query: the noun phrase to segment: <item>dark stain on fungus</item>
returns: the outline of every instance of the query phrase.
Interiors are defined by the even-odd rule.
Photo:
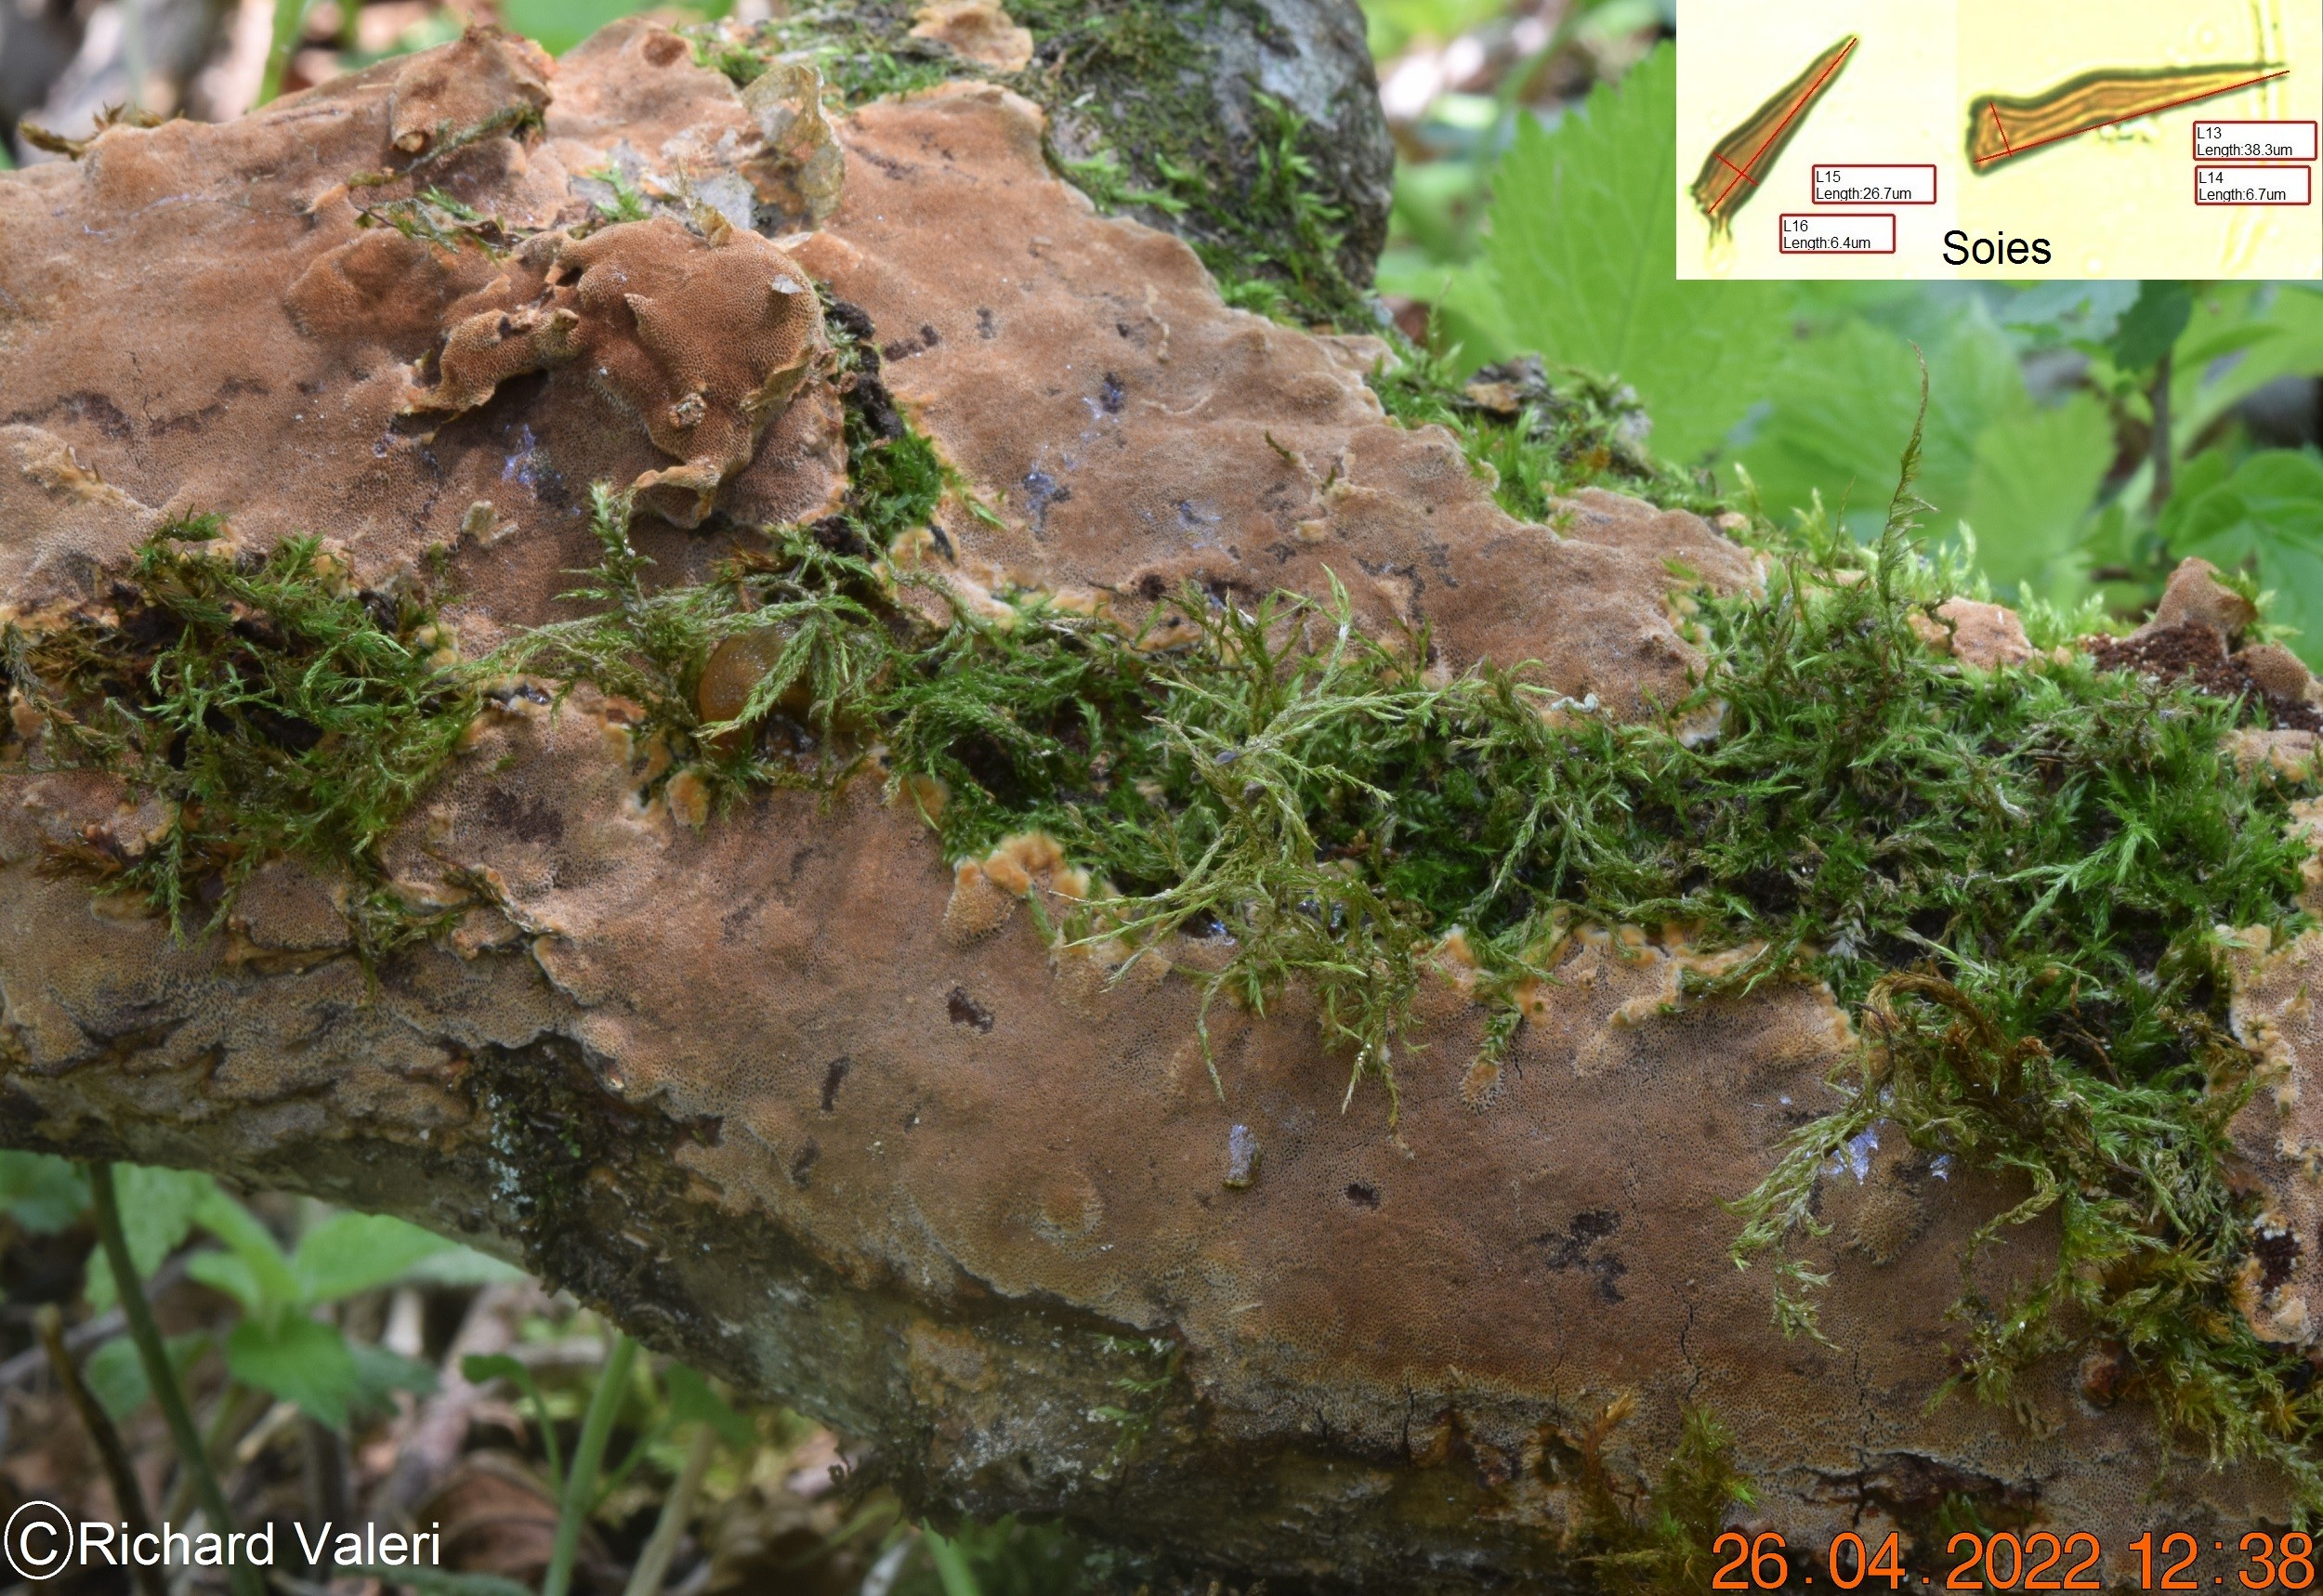
[[[1582,1270],[1595,1275],[1597,1292],[1603,1300],[1612,1303],[1624,1300],[1615,1282],[1627,1272],[1625,1263],[1617,1253],[1598,1249],[1598,1245],[1621,1227],[1621,1216],[1610,1209],[1576,1212],[1566,1231],[1549,1230],[1533,1238],[1535,1244],[1546,1248],[1546,1266],[1556,1271]]]
[[[881,347],[880,353],[883,359],[889,361],[901,361],[936,347],[942,340],[933,325],[923,324],[915,336],[892,342]]]
[[[851,1059],[844,1054],[831,1060],[827,1067],[820,1093],[820,1109],[826,1114],[834,1112],[838,1092],[851,1066]]]
[[[807,1185],[810,1171],[820,1158],[820,1150],[818,1141],[810,1137],[804,1144],[791,1160],[788,1169],[788,1176],[794,1185],[803,1188]]]
[[[558,844],[564,835],[564,821],[551,805],[535,797],[525,797],[496,785],[485,793],[480,805],[485,818],[494,826],[525,843]]]
[[[992,1014],[960,987],[954,986],[947,995],[947,1012],[952,1024],[971,1026],[980,1032],[988,1033],[993,1028],[994,1019]]]
[[[2261,1264],[2260,1290],[2269,1292],[2291,1278],[2303,1249],[2297,1236],[2290,1230],[2266,1224],[2260,1227],[2253,1241],[2252,1251]]]
[[[1360,1208],[1376,1210],[1381,1205],[1381,1195],[1376,1187],[1365,1183],[1349,1183],[1345,1189],[1345,1196],[1351,1204]]]
[[[989,307],[979,307],[977,313],[978,333],[981,338],[990,340],[997,337],[997,322],[993,312]]]
[[[1103,410],[1109,414],[1118,414],[1122,410],[1125,399],[1125,390],[1117,374],[1108,371],[1105,374],[1099,389],[1098,399]]]

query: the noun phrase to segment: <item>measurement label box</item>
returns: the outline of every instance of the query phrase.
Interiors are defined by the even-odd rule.
[[[1894,215],[1832,214],[1784,214],[1778,217],[1778,249],[1781,254],[1864,255],[1896,253],[1896,220]]]
[[[1836,164],[1811,166],[1811,204],[1936,204],[1937,169],[1935,164]]]
[[[2312,204],[2314,168],[2306,165],[2259,165],[2198,164],[2195,168],[2195,203],[2198,206],[2247,205],[2259,206],[2285,205],[2297,206]]]
[[[2239,161],[2257,160],[2317,161],[2317,123],[2314,121],[2197,121],[2192,124],[2193,154],[2196,160]]]

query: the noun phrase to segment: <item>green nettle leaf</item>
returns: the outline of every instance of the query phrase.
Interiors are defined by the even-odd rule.
[[[243,1258],[230,1252],[201,1252],[189,1261],[188,1271],[190,1277],[231,1298],[247,1313],[260,1312],[267,1304],[266,1293],[256,1273]]]
[[[1895,477],[1895,463],[1918,416],[1920,360],[1912,342],[1896,330],[1858,317],[1847,317],[1791,347],[1766,412],[1739,452],[1770,513],[1807,507],[1818,491],[1835,516],[1844,504],[1844,522],[1857,536],[1870,538],[1882,527]],[[2024,425],[2036,413],[2006,336],[1983,310],[1969,305],[1951,318],[1941,337],[1923,347],[1931,387],[1916,491],[1936,507],[1929,527],[1940,532],[1969,514],[1975,464],[1985,435],[1994,427]]]
[[[2225,481],[2215,481],[2217,465],[2205,464],[2191,494],[2182,490],[2163,524],[2173,556],[2197,555],[2225,569],[2254,563],[2261,586],[2276,595],[2267,611],[2269,620],[2298,630],[2289,644],[2311,664],[2323,664],[2323,458],[2305,451],[2274,450],[2251,454]]]
[[[248,1311],[305,1304],[288,1258],[269,1230],[242,1204],[223,1191],[214,1189],[197,1210],[197,1221],[227,1246],[242,1272],[228,1271],[221,1265],[204,1265],[217,1272],[214,1285],[236,1294]]]
[[[726,1443],[739,1451],[748,1451],[755,1443],[755,1433],[748,1419],[734,1410],[692,1367],[673,1362],[664,1369],[663,1378],[668,1390],[671,1418],[676,1423],[701,1422],[710,1424]]]
[[[1667,458],[1689,463],[1714,450],[1770,386],[1788,330],[1790,290],[1778,282],[1675,281],[1674,54],[1665,44],[1616,86],[1601,85],[1552,132],[1527,116],[1495,177],[1492,217],[1485,253],[1497,299],[1495,330],[1499,355],[1535,350],[1550,360],[1618,377],[1637,390],[1655,424],[1650,447]],[[1895,451],[1891,442],[1884,473],[1893,479]]]
[[[51,1155],[8,1149],[0,1151],[0,1209],[23,1231],[35,1235],[52,1235],[72,1225],[88,1207],[89,1193],[80,1171],[69,1161]]]
[[[2149,281],[2142,283],[2136,300],[2123,312],[2106,347],[2117,364],[2126,372],[2152,371],[2173,347],[2193,318],[2193,290],[2189,282]]]
[[[351,1402],[361,1389],[357,1359],[337,1328],[294,1311],[253,1315],[234,1327],[224,1342],[228,1369],[236,1379],[294,1404],[320,1421],[335,1427],[346,1423]]]
[[[303,1302],[332,1302],[396,1279],[418,1261],[451,1248],[452,1242],[391,1216],[341,1212],[319,1223],[300,1237],[290,1264]]]
[[[210,1175],[195,1171],[123,1165],[114,1170],[125,1234],[133,1263],[140,1276],[149,1276],[187,1236],[202,1206],[218,1195]],[[118,1300],[111,1270],[101,1262],[101,1253],[92,1253],[85,1291],[91,1307],[102,1311]]]
[[[1962,517],[1975,532],[1979,567],[2000,588],[2063,602],[2080,587],[2082,559],[2075,533],[2104,477],[2115,448],[2112,423],[2103,404],[2089,394],[2077,394],[2063,406],[2004,415],[1986,426],[1978,436]]]

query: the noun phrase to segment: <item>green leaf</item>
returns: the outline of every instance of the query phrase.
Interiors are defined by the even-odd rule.
[[[1910,436],[1919,403],[1919,357],[1904,335],[1861,318],[1849,318],[1793,346],[1765,419],[1739,451],[1771,512],[1805,507],[1818,490],[1835,515],[1844,500],[1849,529],[1868,539],[1882,526],[1902,450]],[[1967,514],[1979,440],[1990,425],[2021,424],[2035,412],[2006,336],[1982,309],[1971,302],[1953,316],[1940,341],[1926,347],[1930,394],[1917,491],[1936,507],[1928,526],[1940,533]]]
[[[2123,312],[2107,347],[2117,365],[2127,372],[2152,371],[2174,347],[2192,319],[2194,302],[2192,285],[2182,281],[2146,281],[2141,284],[2137,299]]]
[[[2118,281],[2051,281],[2038,284],[2018,294],[2000,314],[2001,323],[2025,334],[2037,346],[2055,346],[2069,342],[2100,343],[2112,338],[2124,312],[2134,303],[2140,291],[2137,283]]]
[[[248,1311],[304,1305],[290,1262],[270,1231],[239,1201],[215,1186],[199,1205],[196,1220],[228,1247],[243,1267],[241,1274],[210,1264],[217,1277],[210,1282],[230,1292],[248,1292],[248,1297],[238,1297]]]
[[[262,1312],[269,1306],[266,1291],[247,1262],[232,1252],[203,1251],[188,1260],[188,1274],[190,1277],[233,1299],[247,1313]]]
[[[420,1258],[401,1276],[406,1282],[450,1288],[460,1288],[519,1282],[529,1277],[523,1269],[469,1247],[451,1243],[442,1250]]]
[[[81,1362],[82,1379],[109,1416],[118,1421],[125,1420],[149,1397],[151,1388],[134,1340],[124,1334],[103,1342]],[[165,1352],[182,1384],[188,1370],[211,1340],[206,1332],[195,1331],[164,1338]]]
[[[2065,602],[2082,585],[2077,533],[2110,463],[2114,447],[2112,420],[2102,403],[2084,392],[2054,409],[2010,410],[1983,428],[1977,439],[1962,517],[1975,533],[1979,567],[1999,587]]]
[[[2218,416],[2254,390],[2281,376],[2312,374],[2323,369],[2323,295],[2288,284],[2206,284],[2195,306],[2192,323],[2179,347],[2172,385],[2173,432],[2188,441],[2202,436]]]
[[[1638,391],[1654,421],[1653,449],[1666,457],[1690,463],[1714,449],[1770,386],[1788,328],[1791,291],[1778,282],[1678,282],[1674,276],[1674,55],[1664,45],[1616,86],[1601,85],[1551,133],[1522,117],[1515,145],[1498,169],[1486,256],[1498,298],[1500,356],[1530,349],[1550,360],[1619,377]]]
[[[545,1457],[549,1481],[560,1496],[564,1488],[564,1472],[558,1435],[545,1399],[529,1368],[514,1357],[504,1354],[470,1354],[462,1359],[462,1376],[472,1384],[481,1385],[496,1379],[506,1379],[527,1397],[532,1409]]]
[[[309,1304],[334,1302],[394,1280],[421,1260],[453,1246],[444,1238],[394,1217],[350,1212],[335,1214],[310,1227],[300,1239],[289,1263],[303,1302]]]
[[[0,1150],[0,1209],[21,1229],[33,1235],[52,1235],[72,1225],[88,1207],[89,1197],[86,1184],[79,1170],[68,1160],[52,1155],[9,1149]]]
[[[394,1392],[409,1392],[416,1395],[427,1395],[437,1387],[437,1372],[431,1366],[375,1344],[359,1341],[348,1343],[357,1374],[349,1408],[357,1414],[389,1410]]]
[[[2268,620],[2297,630],[2289,644],[2311,664],[2323,663],[2323,458],[2303,451],[2275,450],[2253,453],[2225,481],[2187,498],[2184,510],[2168,514],[2172,555],[2198,555],[2228,570],[2255,562],[2260,584],[2275,595],[2267,610]]]
[[[710,1424],[728,1446],[740,1452],[748,1452],[755,1446],[756,1434],[749,1420],[733,1409],[699,1373],[682,1364],[673,1362],[663,1370],[674,1423],[701,1422]]]
[[[146,1277],[187,1237],[199,1209],[218,1193],[210,1176],[195,1171],[119,1164],[114,1171],[125,1235],[133,1263],[141,1278]],[[85,1290],[91,1307],[102,1311],[118,1300],[110,1269],[101,1264],[101,1253],[92,1253]]]
[[[502,25],[530,37],[555,55],[563,54],[610,22],[651,7],[628,0],[504,0],[498,10]]]
[[[245,1318],[230,1332],[224,1345],[229,1370],[236,1379],[293,1403],[321,1422],[335,1427],[345,1424],[351,1402],[361,1389],[356,1358],[337,1328],[295,1311]]]

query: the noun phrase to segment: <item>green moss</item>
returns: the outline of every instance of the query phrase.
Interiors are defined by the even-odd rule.
[[[488,217],[435,186],[412,196],[361,207],[357,214],[359,227],[389,226],[406,236],[453,253],[470,242],[495,255],[505,251],[513,238],[495,217]]]
[[[593,613],[523,634],[490,659],[447,674],[426,659],[426,605],[346,593],[302,539],[256,562],[205,554],[206,527],[179,528],[140,556],[121,621],[8,637],[10,676],[41,708],[64,755],[120,770],[171,806],[164,845],[117,869],[173,914],[223,899],[256,860],[280,851],[346,863],[375,888],[377,838],[449,758],[485,674],[526,669],[632,698],[672,753],[730,794],[768,785],[832,789],[879,761],[893,791],[941,783],[936,823],[947,857],[978,856],[1012,832],[1047,831],[1100,885],[1054,933],[1137,958],[1188,935],[1218,950],[1203,998],[1263,1013],[1294,987],[1312,996],[1323,1042],[1388,1094],[1431,948],[1456,924],[1485,968],[1489,1048],[1508,1046],[1520,1024],[1503,994],[1569,922],[1641,924],[1741,955],[1697,988],[1736,993],[1804,975],[1827,981],[1871,1043],[1844,1080],[1848,1106],[1800,1131],[1761,1188],[1739,1198],[1737,1262],[1768,1261],[1785,1326],[1811,1333],[1817,1186],[1847,1140],[1883,1119],[1925,1151],[2025,1181],[2030,1197],[1977,1238],[2054,1211],[2063,1240],[2054,1270],[2016,1301],[1960,1300],[1959,1386],[2009,1403],[2028,1362],[2104,1341],[2172,1437],[2281,1463],[2323,1509],[2314,1443],[2323,1406],[2296,1361],[2256,1341],[2232,1303],[2249,1214],[2222,1179],[2225,1122],[2244,1099],[2251,1060],[2229,1034],[2220,926],[2295,934],[2302,846],[2285,838],[2292,790],[2238,775],[2219,741],[2264,710],[2048,657],[1988,674],[1925,650],[1910,622],[1955,589],[1958,572],[1915,551],[1909,455],[1883,540],[1867,549],[1820,520],[1752,530],[1771,567],[1765,593],[1697,599],[1705,675],[1647,722],[1620,725],[1489,664],[1448,683],[1428,675],[1424,634],[1366,636],[1339,592],[1234,605],[1190,587],[1155,608],[1139,634],[1022,594],[999,618],[903,591],[881,553],[927,521],[947,481],[939,460],[885,396],[867,329],[833,306],[852,459],[845,512],[811,527],[773,528],[700,584],[654,587],[618,493],[597,496],[597,562],[572,596]],[[1586,474],[1619,407],[1593,395],[1508,423],[1387,383],[1408,415],[1437,403],[1476,455],[1529,461],[1501,481],[1521,514]],[[715,651],[747,634],[765,669],[735,715],[705,722],[698,690]],[[1678,1554],[1660,1540],[1608,1548],[1641,1580]]]
[[[695,30],[697,60],[725,72],[739,87],[755,79],[776,57],[804,57],[817,65],[838,110],[931,87],[955,75],[972,75],[938,46],[909,36],[915,7],[892,0],[837,0],[793,7],[740,40],[723,37],[713,27]]]
[[[287,854],[352,876],[349,917],[366,957],[428,930],[386,892],[378,844],[449,762],[479,701],[469,675],[442,662],[443,637],[424,595],[357,592],[314,537],[288,538],[264,557],[212,550],[222,530],[214,517],[177,521],[147,542],[103,611],[86,611],[74,624],[33,634],[10,624],[0,636],[10,681],[46,720],[50,757],[122,773],[135,800],[158,800],[162,817],[157,836],[128,847],[93,844],[75,858],[146,898],[177,927],[219,924],[249,872],[269,858]]]
[[[1439,425],[1453,432],[1476,476],[1491,485],[1497,502],[1515,517],[1535,524],[1552,519],[1552,500],[1596,485],[1661,504],[1713,516],[1726,508],[1706,479],[1687,475],[1651,456],[1643,446],[1644,415],[1633,391],[1581,372],[1564,373],[1553,382],[1541,362],[1529,359],[1481,371],[1463,384],[1449,359],[1397,337],[1392,339],[1398,359],[1368,379],[1388,414],[1406,426]]]
[[[1802,975],[1825,979],[1875,1042],[1851,1079],[1852,1106],[1803,1131],[1766,1184],[1742,1200],[1738,1262],[1773,1253],[1786,1324],[1810,1330],[1813,1275],[1785,1245],[1816,1228],[1816,1185],[1846,1139],[1884,1119],[1928,1151],[2027,1180],[2031,1197],[1979,1237],[2054,1209],[2065,1238],[2054,1274],[2019,1301],[1962,1300],[1961,1385],[2004,1402],[2027,1362],[2100,1339],[2118,1346],[2166,1430],[2225,1455],[2270,1457],[2315,1489],[2315,1406],[2292,1360],[2257,1342],[2232,1306],[2248,1217],[2221,1177],[2225,1122],[2242,1100],[2250,1060],[2227,1032],[2219,925],[2295,932],[2300,846],[2285,839],[2290,792],[2238,776],[2219,740],[2257,711],[2070,661],[1984,674],[1923,649],[1909,621],[1949,593],[1950,573],[1913,552],[1909,491],[1899,488],[1887,537],[1868,551],[1816,522],[1764,540],[1776,566],[1766,594],[1701,601],[1710,674],[1660,721],[1622,726],[1577,710],[1491,666],[1447,685],[1425,678],[1424,637],[1366,638],[1344,604],[1278,595],[1245,610],[1189,590],[1136,637],[1028,597],[1005,622],[961,612],[940,629],[903,620],[868,560],[844,565],[844,626],[865,663],[832,674],[816,701],[850,710],[884,748],[892,780],[932,776],[949,791],[938,821],[949,855],[976,855],[1015,831],[1046,831],[1106,885],[1058,934],[1139,949],[1183,932],[1226,950],[1205,988],[1260,1012],[1295,984],[1314,994],[1323,1040],[1388,1088],[1429,948],[1458,923],[1500,988],[1570,918],[1685,931],[1698,946],[1746,952],[1704,988],[1737,992]],[[1691,743],[1670,729],[1684,716],[1721,713],[1718,736]],[[1490,1034],[1504,1047],[1517,1024],[1503,1008]]]
[[[1559,1478],[1571,1485],[1575,1510],[1568,1548],[1595,1571],[1600,1589],[1618,1596],[1688,1596],[1711,1589],[1714,1570],[1726,1558],[1713,1555],[1714,1544],[1735,1511],[1753,1505],[1755,1490],[1735,1467],[1732,1435],[1706,1406],[1689,1405],[1683,1413],[1680,1439],[1650,1496],[1639,1502],[1617,1491],[1604,1458],[1605,1444],[1634,1408],[1625,1396],[1610,1404],[1579,1434],[1557,1432],[1546,1456]]]
[[[1120,155],[1122,133],[1087,160],[1055,159],[1059,171],[1106,210],[1144,209],[1187,238],[1218,283],[1226,303],[1291,323],[1363,330],[1375,325],[1361,287],[1350,277],[1345,254],[1344,208],[1323,197],[1310,147],[1315,133],[1286,104],[1265,94],[1253,95],[1256,136],[1244,150],[1249,176],[1235,187],[1220,183],[1220,174],[1233,170],[1224,151],[1178,150],[1155,128],[1147,135],[1161,141],[1140,148],[1135,171]]]

